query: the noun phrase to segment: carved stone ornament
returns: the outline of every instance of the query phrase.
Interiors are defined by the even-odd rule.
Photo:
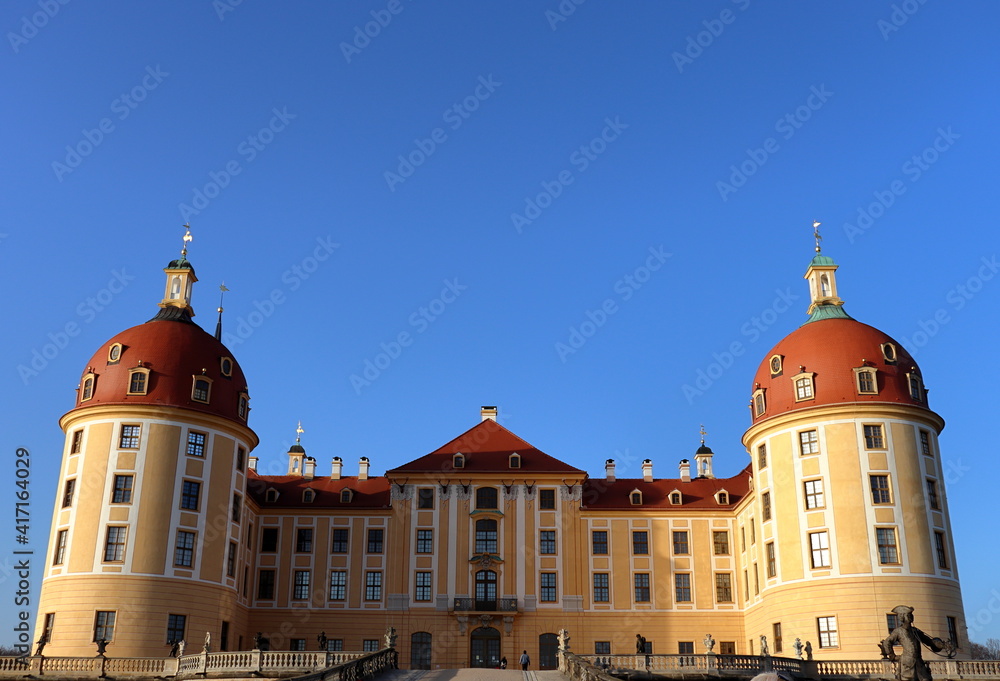
[[[456,619],[460,630],[460,634],[464,635],[467,631],[468,625],[468,616],[463,615],[459,615]]]
[[[503,622],[504,632],[507,636],[511,635],[513,626],[514,618],[513,616],[503,616]]]
[[[477,565],[483,569],[489,569],[502,563],[497,557],[487,553],[483,553],[473,557],[470,562]]]
[[[481,626],[485,627],[489,627],[493,625],[494,616],[485,614],[479,616],[478,620],[479,619]]]
[[[571,489],[564,485],[560,487],[560,498],[564,501],[580,501],[582,498],[582,485],[578,484],[574,484]]]
[[[406,484],[402,485],[394,483],[391,486],[391,501],[395,502],[396,501],[411,500],[414,496],[414,492],[415,486]]]

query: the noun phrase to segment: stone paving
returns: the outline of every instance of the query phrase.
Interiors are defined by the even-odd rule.
[[[460,669],[412,670],[395,670],[379,676],[379,681],[567,681],[567,677],[557,670],[536,671],[530,670],[526,672],[511,669],[503,670],[488,668],[464,668]]]

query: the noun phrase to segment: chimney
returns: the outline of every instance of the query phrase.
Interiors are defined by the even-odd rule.
[[[497,421],[498,408],[495,406],[481,406],[481,421],[491,420],[495,422]]]
[[[690,473],[690,464],[688,459],[682,459],[679,464],[680,478],[682,482],[690,482],[691,478]]]
[[[248,467],[256,473],[259,458],[255,456],[250,456],[248,459]]]
[[[308,480],[314,479],[315,475],[315,467],[316,463],[314,457],[307,457],[305,460],[303,470],[303,477]]]
[[[341,479],[342,475],[342,460],[340,456],[336,456],[332,458],[332,463],[331,480],[337,480]]]
[[[653,482],[653,468],[651,459],[646,459],[642,462],[642,466],[643,476],[644,482],[649,483]]]
[[[360,481],[368,479],[369,467],[369,461],[368,457],[360,457],[359,468],[358,480]]]
[[[614,459],[607,459],[605,464],[606,476],[606,480],[609,484],[615,482],[615,463]]]

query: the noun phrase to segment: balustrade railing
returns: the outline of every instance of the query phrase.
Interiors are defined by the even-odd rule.
[[[454,610],[457,612],[517,612],[517,598],[503,598],[488,600],[480,600],[472,598],[454,598]]]

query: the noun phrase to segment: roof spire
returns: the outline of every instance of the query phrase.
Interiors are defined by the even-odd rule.
[[[305,432],[303,428],[301,426],[301,420],[299,420],[298,423],[296,430],[297,435],[296,438],[296,444],[300,444],[301,436],[301,434]]]
[[[844,301],[837,295],[837,285],[835,273],[838,267],[832,258],[821,254],[821,245],[822,237],[819,231],[820,221],[814,220],[812,224],[816,255],[812,259],[804,277],[809,281],[810,295],[810,304],[807,310],[809,317],[806,323],[831,318],[850,318],[842,308]]]
[[[192,239],[190,225],[185,223],[184,228],[183,245],[180,258],[169,262],[164,271],[167,275],[164,296],[158,305],[161,309],[153,319],[160,320],[190,321],[194,314],[191,302],[193,283],[198,281],[193,267],[186,257],[188,244]]]
[[[190,226],[187,222],[183,226],[186,231],[183,237],[183,246],[181,252],[182,258],[186,259],[187,253],[187,246],[193,239]]]
[[[217,307],[218,317],[215,334],[215,338],[221,341],[222,337],[222,314],[224,310],[222,303],[223,303],[224,293],[230,290],[222,283],[220,286],[220,301],[218,309]]]
[[[819,229],[821,222],[813,220],[813,235],[815,239],[815,250],[817,254],[821,253],[821,245],[822,237],[820,234]]]
[[[702,425],[701,423],[699,432],[701,436],[700,443],[703,447],[705,444],[705,436],[707,435],[707,431],[706,431],[703,423]]]

